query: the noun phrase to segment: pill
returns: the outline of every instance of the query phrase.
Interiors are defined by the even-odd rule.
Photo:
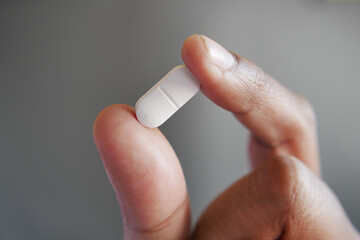
[[[178,110],[198,92],[200,87],[200,84],[187,67],[181,65],[175,67],[168,73],[138,100],[135,106],[136,115],[139,122],[143,125],[150,128],[154,128],[158,127],[162,124]]]

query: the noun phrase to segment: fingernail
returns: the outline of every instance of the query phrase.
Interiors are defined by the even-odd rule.
[[[226,70],[231,68],[235,62],[234,56],[232,54],[219,44],[213,40],[203,35],[200,35],[200,36],[204,43],[208,53],[210,57],[211,62],[220,68]]]

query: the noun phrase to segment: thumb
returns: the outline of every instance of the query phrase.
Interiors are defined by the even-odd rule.
[[[316,119],[310,103],[302,97],[287,89],[257,66],[247,59],[229,51],[211,39],[202,35],[191,35],[184,43],[182,50],[182,55],[184,62],[200,83],[202,92],[217,105],[233,113],[236,118],[251,131],[250,157],[252,166],[256,167],[264,160],[280,155],[290,155],[302,160],[313,172],[320,174],[320,168],[316,129]]]
[[[300,161],[292,157],[278,157],[264,162],[250,174],[238,181],[217,198],[208,208],[201,217],[194,232],[194,239],[331,239],[359,239],[358,234],[348,219],[339,201],[329,188]]]

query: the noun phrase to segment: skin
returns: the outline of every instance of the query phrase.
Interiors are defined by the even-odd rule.
[[[182,56],[185,63],[201,84],[201,91],[212,101],[219,106],[231,112],[251,133],[249,140],[249,156],[252,172],[240,179],[218,196],[203,213],[196,225],[194,231],[190,232],[190,205],[183,172],[177,156],[168,141],[158,129],[149,129],[139,123],[132,107],[120,104],[109,106],[100,113],[94,123],[94,139],[107,173],[116,193],[124,221],[124,239],[131,239],[290,239],[360,239],[359,234],[352,225],[335,195],[321,179],[315,116],[310,104],[303,98],[289,91],[250,61],[234,53],[235,63],[228,71],[213,65],[204,41],[205,37],[200,35],[192,35],[184,42]]]

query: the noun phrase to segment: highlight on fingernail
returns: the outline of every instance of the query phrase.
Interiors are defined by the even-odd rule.
[[[218,67],[224,70],[228,70],[229,69],[234,65],[235,61],[234,57],[231,53],[218,43],[211,39],[203,35],[200,35],[200,37],[203,41],[209,55],[210,59],[211,62]]]

